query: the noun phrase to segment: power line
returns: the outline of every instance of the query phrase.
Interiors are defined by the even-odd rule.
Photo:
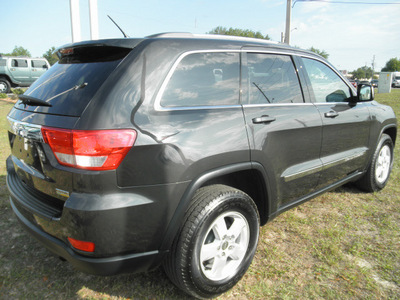
[[[354,4],[373,5],[400,5],[400,2],[374,2],[356,1],[340,1],[322,0],[294,0],[292,8],[298,2],[322,2],[336,4]]]

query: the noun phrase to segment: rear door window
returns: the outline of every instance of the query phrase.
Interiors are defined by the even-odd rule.
[[[235,105],[239,105],[239,92],[240,66],[239,53],[231,53],[212,52],[208,53],[193,53],[183,57],[176,67],[167,84],[161,99],[160,103],[162,107],[191,107],[214,106]]]
[[[33,68],[42,68],[46,69],[47,67],[47,65],[45,61],[43,60],[32,60],[31,63]]]
[[[276,104],[299,103],[303,103],[303,98],[298,78],[291,57],[287,55],[279,55],[264,53],[247,53],[247,60],[249,84],[249,104]]]

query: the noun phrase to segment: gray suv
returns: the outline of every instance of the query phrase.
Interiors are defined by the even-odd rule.
[[[0,56],[0,93],[9,93],[11,88],[19,86],[22,87],[28,87],[36,80],[46,71],[48,70],[50,66],[48,62],[45,58],[12,57],[5,56]]]
[[[183,34],[162,34],[139,39],[118,39],[81,42],[58,48],[59,61],[27,90],[8,115],[11,154],[7,161],[7,181],[12,208],[22,225],[48,249],[83,271],[103,275],[151,270],[161,264],[172,282],[187,293],[196,297],[213,297],[233,287],[247,271],[256,250],[260,227],[285,211],[325,192],[351,182],[368,192],[379,191],[387,184],[392,167],[397,130],[396,118],[392,109],[373,100],[373,87],[360,84],[357,91],[328,61],[313,53],[273,42],[254,39]]]

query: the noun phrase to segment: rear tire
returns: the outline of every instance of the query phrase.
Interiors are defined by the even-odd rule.
[[[236,189],[222,185],[213,185],[198,189],[194,197],[192,204],[187,212],[181,229],[173,244],[170,252],[163,265],[165,272],[173,283],[185,292],[197,298],[207,298],[214,297],[232,288],[243,276],[251,263],[257,246],[259,233],[259,215],[256,205],[248,195]]]
[[[2,77],[0,79],[0,93],[9,93],[10,91],[10,84],[6,78]]]
[[[374,192],[383,189],[386,185],[389,179],[393,164],[393,151],[394,147],[393,142],[390,136],[386,134],[382,134],[376,149],[369,167],[365,175],[355,183],[361,189],[368,192]]]

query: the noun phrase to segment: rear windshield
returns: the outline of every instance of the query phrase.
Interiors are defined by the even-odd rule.
[[[104,82],[125,56],[129,53],[130,49],[114,47],[87,47],[85,48],[75,49],[71,50],[72,54],[61,56],[60,61],[53,66],[47,71],[36,81],[31,86],[24,94],[50,103],[52,107],[46,106],[36,106],[24,105],[21,101],[17,101],[16,108],[43,113],[47,113],[59,115],[80,116],[85,108]]]

